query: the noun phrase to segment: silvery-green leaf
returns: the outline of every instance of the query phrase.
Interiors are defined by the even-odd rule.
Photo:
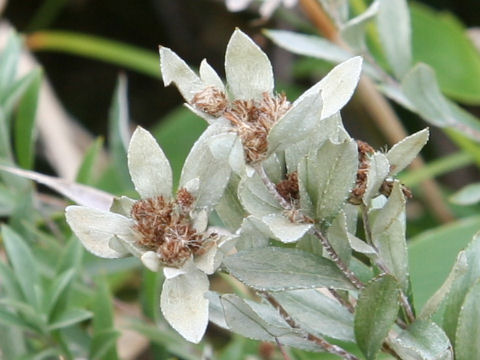
[[[460,360],[466,360],[478,358],[480,351],[480,280],[477,280],[471,289],[467,293],[459,314],[458,325],[457,324],[455,347],[455,359]]]
[[[115,197],[109,210],[112,212],[125,216],[129,217],[130,216],[132,207],[135,202],[136,201],[125,196],[120,196],[122,197]]]
[[[197,193],[195,205],[198,209],[205,207],[209,208],[215,206],[222,196],[224,190],[228,183],[231,172],[228,162],[217,160],[210,150],[209,142],[211,137],[226,132],[228,128],[227,121],[223,119],[220,119],[213,124],[209,126],[195,143],[185,161],[180,178],[179,186],[182,187],[192,179],[198,178],[200,183],[200,187]]]
[[[368,205],[371,199],[378,194],[378,190],[389,173],[391,168],[389,162],[388,155],[386,156],[381,153],[376,153],[371,156],[368,171],[367,180],[367,184],[366,189],[362,198],[365,205]]]
[[[309,332],[321,337],[327,336],[328,337],[346,341],[354,342],[353,325],[353,315],[344,307],[335,300],[314,289],[307,289],[305,290],[297,290],[273,293],[274,297],[286,311],[301,327]]]
[[[341,48],[329,41],[317,36],[303,34],[282,30],[267,30],[263,33],[277,45],[291,52],[296,54],[310,56],[337,63],[344,61],[350,58],[351,54],[347,51]]]
[[[315,210],[314,205],[307,188],[306,189],[305,181],[302,177],[307,174],[306,170],[307,166],[307,158],[304,158],[298,165],[298,176],[299,198],[300,208],[303,214],[313,219],[315,216]]]
[[[355,205],[347,203],[344,207],[343,210],[345,213],[346,217],[347,229],[350,234],[356,234],[357,229],[358,211],[358,207]]]
[[[213,274],[218,266],[216,266],[216,256],[218,248],[214,242],[206,252],[201,255],[195,257],[194,260],[195,266],[206,274],[209,275]]]
[[[390,271],[397,279],[405,290],[408,286],[408,259],[405,235],[405,206],[406,202],[399,182],[395,181],[392,191],[388,200],[384,207],[369,214],[372,239],[373,243],[378,250],[379,256]]]
[[[303,251],[295,249],[272,247],[260,248],[243,250],[234,255],[224,258],[224,264],[232,275],[249,286],[259,290],[265,290],[280,291],[290,289],[300,289],[305,288],[328,287],[343,289],[353,289],[353,287],[332,261]]]
[[[260,248],[268,246],[269,243],[270,231],[266,225],[259,219],[252,216],[247,216],[243,221],[241,227],[239,231],[239,237],[237,241],[236,247],[238,250],[242,250],[250,248]]]
[[[126,239],[133,239],[132,229],[131,231],[132,220],[118,214],[102,211],[81,206],[70,206],[66,208],[66,218],[67,222],[82,243],[85,248],[96,256],[107,258],[116,258],[125,255],[112,249],[108,245],[109,241],[112,237],[117,236]]]
[[[225,58],[225,71],[229,91],[234,99],[252,99],[261,98],[263,93],[272,93],[274,86],[273,72],[270,61],[264,52],[245,34],[236,28],[227,46]]]
[[[274,237],[284,243],[290,243],[298,241],[300,239],[312,228],[313,224],[300,224],[294,223],[281,214],[271,214],[263,217],[262,220],[268,226]]]
[[[355,141],[347,141],[340,144],[335,144],[327,140],[316,154],[307,158],[305,170],[302,166],[299,169],[299,176],[302,180],[314,206],[316,219],[324,220],[336,216],[341,207],[346,200],[350,191],[354,184],[358,163],[357,147]]]
[[[450,201],[456,204],[461,205],[472,205],[480,202],[480,183],[474,183],[466,186],[461,189],[455,193],[450,197]]]
[[[163,80],[166,87],[173,82],[187,102],[190,102],[194,96],[205,88],[205,85],[202,81],[179,56],[170,49],[162,46],[159,51],[160,53],[160,64]]]
[[[346,61],[336,66],[320,81],[305,92],[301,96],[297,101],[300,101],[302,97],[306,97],[313,93],[317,93],[320,91],[323,102],[323,106],[321,114],[321,118],[324,119],[333,115],[342,109],[352,96],[360,78],[363,61],[361,57],[357,56]]]
[[[303,139],[309,135],[321,119],[322,107],[322,98],[320,92],[313,92],[300,98],[292,104],[292,106],[277,122],[270,131],[267,138],[269,148],[267,153],[282,150],[289,145],[297,142]]]
[[[273,195],[268,190],[258,175],[256,174],[251,177],[246,177],[241,180],[238,189],[238,196],[242,204],[246,211],[255,216],[260,218],[266,215],[278,213],[281,213],[283,210]]]
[[[196,232],[200,233],[204,232],[207,228],[208,224],[208,218],[209,214],[207,210],[203,209],[201,209],[197,211],[193,211],[189,214],[192,219],[193,224],[192,225]]]
[[[405,75],[410,68],[412,60],[411,29],[409,10],[406,0],[391,0],[387,1],[380,1],[380,6],[377,18],[378,31],[385,55],[396,77],[400,79]]]
[[[410,111],[414,112],[416,111],[415,107],[411,102],[406,96],[402,90],[398,83],[392,84],[386,83],[378,84],[377,87],[382,93],[390,99],[394,101]]]
[[[365,51],[366,49],[365,39],[366,27],[369,22],[376,16],[379,8],[379,0],[373,2],[364,12],[354,18],[350,20],[341,28],[340,35],[344,41],[345,41],[354,49],[358,51]]]
[[[468,247],[464,250],[467,260],[468,267],[466,273],[458,277],[456,281],[454,282],[446,300],[442,328],[444,329],[451,341],[454,347],[456,340],[455,340],[458,324],[460,312],[465,300],[466,294],[473,288],[480,277],[480,235],[478,232],[473,238]]]
[[[208,291],[205,296],[209,301],[209,320],[218,326],[226,330],[229,330],[228,326],[226,322],[222,304],[221,302],[220,295],[216,292],[212,291]]]
[[[110,194],[92,187],[68,181],[63,179],[45,175],[31,171],[4,166],[0,164],[0,169],[19,176],[22,177],[33,180],[50,188],[70,199],[78,204],[89,207],[101,210],[108,210],[112,203],[114,197]]]
[[[327,237],[330,243],[339,257],[344,263],[348,265],[350,261],[352,249],[351,250],[348,234],[345,214],[344,212],[340,212],[332,223],[327,232]]]
[[[145,247],[138,244],[131,239],[133,238],[127,238],[115,236],[108,241],[108,246],[112,249],[118,252],[126,255],[130,254],[138,258],[139,258],[149,249]]]
[[[348,238],[351,248],[356,251],[367,255],[372,255],[376,254],[376,250],[371,246],[369,245],[364,241],[355,236],[349,233]]]
[[[208,301],[204,296],[209,287],[209,282],[207,276],[202,272],[197,270],[164,281],[161,297],[160,307],[165,318],[174,329],[187,340],[194,343],[200,342],[205,332],[208,322]]]
[[[427,142],[429,137],[429,132],[428,127],[405,138],[396,144],[387,152],[386,156],[390,164],[390,170],[389,175],[394,176],[408,166],[418,154]]]
[[[418,64],[406,75],[402,82],[402,89],[407,98],[414,106],[417,112],[426,120],[432,124],[441,127],[450,126],[461,132],[468,137],[478,141],[480,137],[480,127],[478,119],[452,102],[442,95],[433,70],[427,64]]]
[[[243,146],[239,137],[236,133],[230,132],[212,136],[209,140],[209,148],[215,158],[220,161],[228,163],[233,171],[241,176],[245,171],[245,165],[246,167]]]
[[[274,153],[266,159],[262,161],[262,165],[268,177],[272,182],[277,183],[283,180],[284,176],[285,168],[285,163],[284,158],[281,153]]]
[[[380,349],[384,340],[398,315],[400,290],[399,285],[393,276],[385,274],[370,281],[360,293],[355,310],[354,331],[357,344],[368,360],[375,359],[376,355]]]
[[[349,11],[349,0],[319,0],[319,4],[320,3],[324,9],[335,22],[339,26],[343,24],[348,19]]]
[[[137,191],[142,198],[152,198],[160,195],[170,199],[172,192],[172,171],[168,160],[153,136],[148,131],[138,126],[131,138],[128,150],[128,165],[131,177]]]
[[[319,256],[324,256],[324,252],[323,247],[320,241],[315,235],[311,233],[308,233],[300,239],[296,244],[296,248],[303,251]]]
[[[390,344],[393,349],[402,359],[427,360],[453,360],[453,356],[449,339],[438,325],[433,322],[421,320],[417,320],[405,330],[400,333]],[[473,359],[471,356],[467,359]]]
[[[234,232],[239,229],[245,216],[246,216],[245,211],[238,198],[237,193],[239,178],[236,174],[232,174],[232,175],[228,184],[226,187],[222,197],[216,206],[215,210],[225,226],[228,231]]]
[[[468,268],[467,259],[464,251],[460,251],[458,255],[455,263],[452,269],[444,283],[441,286],[431,297],[423,307],[419,317],[423,319],[429,319],[439,308],[441,304],[446,298],[450,292],[453,284],[458,278],[466,273]]]
[[[153,251],[147,251],[142,255],[140,259],[145,266],[150,270],[154,272],[158,272],[162,267],[162,265],[159,259],[159,257],[157,253]]]
[[[203,59],[200,65],[199,72],[200,77],[203,83],[207,86],[213,86],[217,88],[222,91],[225,91],[224,85],[222,80],[213,68],[208,63],[206,59]]]
[[[130,253],[124,245],[122,241],[117,236],[113,236],[108,242],[108,247],[113,250],[117,252],[120,255],[117,257],[122,257],[126,256]]]

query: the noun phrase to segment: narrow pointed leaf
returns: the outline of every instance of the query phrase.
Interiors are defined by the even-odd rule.
[[[339,257],[344,263],[348,265],[350,261],[352,255],[352,251],[349,240],[346,219],[344,212],[340,212],[333,222],[331,226],[328,228],[327,237],[330,243]]]
[[[274,87],[273,72],[270,61],[264,52],[244,33],[237,29],[233,34],[227,46],[225,58],[225,69],[228,88],[234,99],[252,99],[261,98],[263,93],[272,93]]]
[[[397,281],[391,275],[384,275],[369,282],[361,292],[357,302],[355,313],[354,327],[355,337],[358,345],[368,360],[375,358],[381,347],[384,340],[398,315],[400,290]]]
[[[480,183],[475,183],[467,185],[455,193],[450,197],[450,201],[456,204],[461,205],[472,205],[480,202]]]
[[[455,359],[460,360],[464,360],[475,359],[480,353],[480,285],[480,281],[477,280],[474,286],[467,293],[459,314],[458,324],[456,333],[455,350]]]
[[[410,17],[407,0],[391,0],[389,1],[380,1],[380,6],[377,19],[378,31],[386,57],[396,77],[400,79],[404,76],[411,66],[412,58],[411,31]]]
[[[201,79],[206,86],[213,86],[217,87],[220,91],[225,91],[223,82],[222,80],[216,72],[205,59],[200,63],[199,74]]]
[[[304,289],[320,287],[330,287],[342,289],[352,289],[352,285],[338,269],[334,263],[326,259],[300,250],[273,247],[242,250],[234,255],[224,258],[224,264],[232,275],[236,277],[247,285],[259,290],[266,290],[279,291],[289,289]]]
[[[54,330],[68,327],[83,321],[91,318],[94,315],[89,311],[83,309],[77,308],[71,308],[60,314],[52,320],[48,328],[50,332]]]
[[[78,169],[75,181],[78,183],[89,185],[94,182],[94,175],[93,175],[96,162],[102,150],[103,144],[104,141],[102,137],[99,137],[90,145],[85,154],[81,164]]]
[[[381,153],[376,153],[371,156],[368,171],[366,188],[362,198],[363,203],[368,206],[371,199],[378,195],[378,191],[380,187],[389,173],[390,165],[387,156]]]
[[[394,176],[408,166],[418,154],[424,146],[428,140],[429,136],[429,132],[428,128],[427,128],[405,138],[396,144],[390,149],[386,155],[388,160],[390,164],[390,170],[389,175]]]
[[[4,96],[7,91],[14,81],[17,71],[17,67],[19,62],[19,58],[21,50],[21,42],[19,37],[16,33],[12,31],[9,36],[5,46],[2,50],[0,57],[0,98]]]

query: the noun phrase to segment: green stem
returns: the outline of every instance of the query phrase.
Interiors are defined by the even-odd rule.
[[[88,58],[95,59],[114,64],[136,71],[155,78],[160,78],[159,56],[154,52],[120,42],[115,41],[99,37],[71,32],[61,31],[39,31],[26,36],[26,43],[29,48],[34,51],[54,51],[83,56]]]

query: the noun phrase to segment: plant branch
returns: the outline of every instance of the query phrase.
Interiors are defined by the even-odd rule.
[[[280,342],[276,336],[275,339],[275,340],[280,351],[284,359],[285,360],[290,360],[290,358],[286,352],[283,346]]]
[[[315,343],[321,347],[326,351],[332,354],[334,354],[348,360],[359,360],[357,357],[339,346],[330,343],[326,340],[320,337],[314,335],[310,333],[306,333],[308,340]],[[288,313],[276,300],[276,299],[266,292],[261,293],[270,304],[275,307],[284,320],[293,328],[303,330],[291,317]]]
[[[390,144],[396,143],[408,135],[400,120],[389,103],[385,98],[377,89],[375,85],[369,77],[362,76],[359,83],[357,92],[358,96],[366,110],[370,115],[375,123],[386,137]],[[334,43],[347,50],[353,52],[350,48],[341,38],[338,31],[333,23],[323,9],[318,1],[314,0],[300,0],[300,3],[305,13],[310,20],[325,37]],[[434,180],[429,179],[422,182],[422,188],[425,200],[430,209],[441,222],[451,222],[454,218],[449,208],[445,203],[441,192],[437,184]],[[411,167],[413,171],[424,167],[424,163],[422,159],[419,157],[412,162]]]

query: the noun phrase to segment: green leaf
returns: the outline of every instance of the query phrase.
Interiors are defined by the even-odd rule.
[[[347,227],[346,217],[344,212],[340,212],[331,225],[328,229],[327,234],[327,238],[337,254],[344,263],[348,265],[350,261],[352,254],[352,249],[350,245],[348,232]]]
[[[322,287],[329,287],[343,289],[353,289],[353,287],[332,261],[303,251],[293,249],[274,247],[268,247],[243,250],[234,255],[224,258],[224,264],[232,275],[236,277],[247,285],[259,290],[264,290],[281,291],[291,289],[298,289]]]
[[[16,314],[5,309],[0,309],[0,323],[1,323],[8,326],[15,326],[21,328],[25,330],[31,330],[31,325]]]
[[[258,174],[255,173],[254,175],[250,177],[246,176],[241,180],[238,189],[238,197],[246,211],[254,216],[261,218],[261,217],[272,214],[280,214],[283,210],[277,200],[269,191]]]
[[[33,78],[20,101],[15,120],[14,133],[16,154],[18,163],[22,168],[31,169],[33,165],[34,153],[35,127],[35,122],[40,88],[42,81],[42,71],[38,69],[32,72]]]
[[[90,185],[94,182],[94,178],[93,174],[95,165],[103,146],[104,139],[101,137],[99,137],[90,145],[86,152],[77,172],[75,182],[83,184]]]
[[[354,328],[355,336],[358,345],[367,359],[375,359],[376,355],[380,349],[384,340],[398,315],[400,290],[399,285],[395,278],[390,275],[383,275],[369,282],[359,295],[355,312]]]
[[[408,287],[408,261],[407,248],[405,234],[405,209],[406,201],[402,192],[400,183],[396,180],[389,198],[387,202],[383,208],[370,213],[369,217],[371,225],[371,230],[372,242],[377,248],[380,259],[386,266],[390,273],[394,275],[405,291]]]
[[[340,33],[341,38],[345,41],[358,53],[368,51],[366,47],[365,40],[366,28],[370,21],[376,16],[378,12],[379,6],[381,2],[377,0],[372,2],[370,6],[364,12],[353,18],[349,20],[346,24],[342,25]]]
[[[433,359],[444,360],[453,360],[453,356],[449,339],[440,327],[433,322],[420,320],[417,320],[406,329],[402,331],[391,343],[393,350],[403,359],[408,359],[429,360]],[[467,359],[474,359],[472,357]]]
[[[261,220],[253,216],[247,216],[243,221],[239,230],[239,237],[237,238],[235,247],[239,250],[242,250],[250,248],[260,248],[267,247],[269,243],[269,230],[265,228],[266,226]]]
[[[5,46],[0,56],[0,98],[3,98],[8,91],[10,87],[13,83],[17,72],[17,67],[21,50],[21,43],[19,38],[16,33],[12,32],[9,37]]]
[[[422,233],[413,238],[409,239],[409,268],[413,291],[417,308],[421,308],[426,302],[444,282],[448,275],[449,271],[454,264],[459,251],[466,247],[480,227],[480,216],[472,216]]]
[[[66,245],[60,257],[57,267],[56,272],[59,273],[72,269],[78,270],[80,268],[84,251],[82,246],[80,242],[76,238],[72,237]]]
[[[226,228],[231,232],[234,232],[241,227],[242,222],[247,215],[237,195],[238,184],[240,180],[239,176],[235,174],[232,174],[229,182],[225,189],[224,193],[222,197],[218,203],[216,207],[216,212]]]
[[[98,333],[96,333],[91,345],[89,359],[95,360],[112,359],[117,354],[113,355],[112,351],[115,347],[116,341],[120,335],[120,332],[112,329],[104,330]]]
[[[4,325],[2,323],[0,326],[0,348],[5,359],[16,359],[27,352],[25,341],[25,333],[20,327]]]
[[[53,331],[54,330],[68,327],[83,321],[91,318],[94,315],[89,311],[78,308],[71,308],[59,314],[53,318],[48,327],[49,331]]]
[[[16,276],[12,269],[2,262],[0,260],[0,272],[1,286],[5,292],[8,297],[19,301],[23,300],[23,296],[22,291],[16,278]]]
[[[473,183],[475,184],[470,184],[464,187],[455,193],[450,197],[450,201],[456,204],[461,205],[472,205],[480,202],[480,183]]]
[[[114,165],[117,172],[123,181],[125,187],[131,188],[132,184],[130,180],[130,176],[127,165],[127,150],[130,137],[127,92],[127,84],[126,77],[121,74],[118,79],[110,110],[109,119],[109,133],[108,142],[110,154],[112,156]]]
[[[480,353],[480,282],[478,279],[475,284],[468,291],[466,295],[460,311],[456,333],[455,350],[455,359],[460,360],[476,359]]]
[[[46,299],[45,310],[46,314],[50,315],[55,308],[61,296],[65,296],[64,292],[70,284],[75,274],[75,269],[69,269],[64,272],[56,277],[52,282],[49,289],[45,292],[44,299]]]
[[[19,284],[26,299],[31,306],[38,309],[39,304],[37,294],[35,290],[35,286],[40,286],[37,263],[30,249],[23,239],[9,227],[3,224],[1,232],[7,254],[14,270]]]
[[[353,325],[353,316],[348,310],[335,300],[319,291],[314,289],[308,289],[306,290],[298,290],[274,293],[273,296],[302,329],[321,337],[325,336],[336,339],[354,342]]]
[[[32,71],[14,82],[8,88],[3,95],[0,95],[0,104],[3,108],[4,113],[8,116],[10,115],[20,99],[21,99],[31,84],[37,76],[37,71]]]
[[[346,141],[340,144],[335,144],[327,140],[317,153],[306,159],[306,166],[299,167],[299,176],[313,202],[316,218],[322,221],[329,220],[336,216],[341,207],[345,202],[351,189],[354,184],[358,163],[357,147],[355,141]]]
[[[434,68],[441,88],[444,93],[458,101],[470,104],[480,104],[480,98],[480,56],[478,51],[468,37],[464,25],[450,13],[435,11],[418,3],[410,3],[412,26],[413,57],[415,62],[425,62]]]
[[[409,69],[412,61],[411,30],[410,18],[408,6],[406,0],[391,0],[387,1],[380,1],[380,6],[377,19],[378,31],[386,57],[396,77],[400,80]]]

